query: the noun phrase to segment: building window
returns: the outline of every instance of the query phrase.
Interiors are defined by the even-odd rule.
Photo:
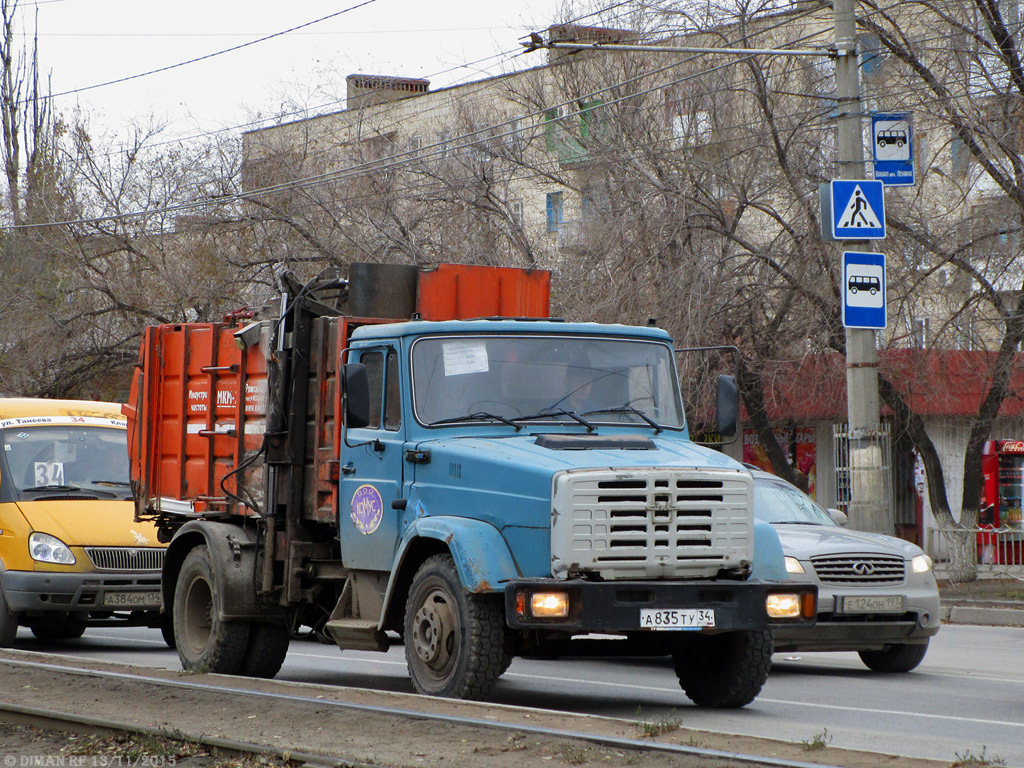
[[[873,35],[864,35],[859,38],[860,58],[860,64],[863,75],[870,76],[880,72],[885,60],[885,52],[878,37]]]
[[[563,207],[563,192],[548,192],[546,202],[547,232],[558,232],[564,222]]]
[[[962,176],[966,175],[968,170],[969,152],[965,143],[958,134],[954,131],[951,140],[950,148],[951,156],[951,171],[954,176]]]
[[[522,200],[514,200],[509,203],[509,207],[512,220],[516,226],[522,229],[524,225],[524,205]]]

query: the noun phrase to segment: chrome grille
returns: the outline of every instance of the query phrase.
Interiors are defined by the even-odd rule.
[[[125,547],[87,547],[86,552],[96,569],[106,571],[162,571],[166,549],[157,547],[151,548]]]
[[[857,584],[901,584],[905,577],[905,562],[903,557],[874,554],[844,554],[811,557],[811,562],[821,582],[832,585]]]
[[[751,506],[752,491],[749,475],[733,470],[691,470],[658,468],[619,470],[581,470],[558,473],[555,477],[552,522],[552,575],[562,578],[575,573],[596,573],[609,579],[710,577],[721,569],[744,568],[751,563],[753,542]]]

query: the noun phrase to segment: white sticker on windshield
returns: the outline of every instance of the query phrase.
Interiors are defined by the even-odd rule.
[[[59,485],[65,483],[64,464],[60,462],[34,462],[34,482],[36,486]]]
[[[452,376],[473,373],[488,372],[488,357],[485,343],[481,341],[454,341],[443,343],[444,366],[445,376]]]

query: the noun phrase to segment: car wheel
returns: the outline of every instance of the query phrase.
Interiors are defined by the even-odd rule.
[[[879,651],[860,651],[859,655],[864,664],[874,671],[888,673],[903,673],[911,671],[919,665],[925,656],[928,649],[928,642],[920,644],[898,644],[888,645]]]

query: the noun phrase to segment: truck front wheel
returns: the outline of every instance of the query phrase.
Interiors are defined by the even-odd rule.
[[[173,629],[176,648],[184,670],[188,672],[205,672],[227,674],[236,674],[241,669],[248,645],[250,626],[245,622],[227,622],[218,618],[221,597],[216,590],[212,563],[207,546],[197,546],[187,554],[178,575],[173,602]]]
[[[712,635],[696,634],[683,636],[672,653],[675,668],[682,690],[697,706],[717,708],[735,708],[742,707],[754,700],[765,683],[770,667],[773,645],[771,631],[736,631]]]
[[[417,692],[429,695],[478,700],[491,692],[507,661],[504,645],[504,617],[502,603],[498,596],[469,594],[462,586],[452,556],[445,554],[428,558],[416,573],[411,586],[404,619],[405,652],[410,675]]]

